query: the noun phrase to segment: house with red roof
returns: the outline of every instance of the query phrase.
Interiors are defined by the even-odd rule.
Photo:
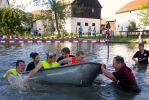
[[[116,12],[116,30],[119,31],[127,31],[127,28],[126,28],[130,23],[130,21],[135,21],[138,26],[139,24],[139,16],[135,15],[138,13],[138,7],[142,5],[143,4],[144,4],[149,0],[134,0],[130,2],[118,10]]]
[[[3,8],[4,6],[8,7],[9,5],[9,0],[0,0],[0,8]]]

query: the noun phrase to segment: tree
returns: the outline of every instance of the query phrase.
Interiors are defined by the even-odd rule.
[[[3,34],[10,34],[8,35],[14,34],[19,31],[21,27],[19,26],[21,26],[21,22],[18,12],[16,12],[9,6],[8,8],[4,7],[5,8],[0,9],[0,30],[2,33]]]
[[[136,31],[138,29],[136,25],[136,22],[134,21],[130,21],[130,25],[129,25],[126,27],[128,31]]]
[[[77,9],[77,6],[75,6],[72,10],[72,7],[63,3],[60,2],[56,0],[32,0],[32,2],[36,5],[34,6],[42,5],[47,6],[48,11],[52,11],[51,18],[51,22],[49,22],[53,25],[50,25],[54,28],[51,28],[55,30],[56,28],[58,35],[58,37],[61,37],[60,33],[65,31],[64,26],[66,19],[71,18],[72,14],[73,14],[72,11],[73,10],[77,11],[75,13],[79,11],[81,11]],[[78,8],[80,8],[79,6]],[[45,14],[44,16],[46,16]],[[48,19],[50,19],[49,17]]]
[[[39,20],[41,19],[41,16],[37,14],[36,13],[33,17],[32,21]]]
[[[135,15],[138,15],[140,18],[140,22],[139,26],[144,29],[148,26],[149,26],[149,19],[148,21],[149,17],[149,1],[148,1],[144,4],[143,4],[139,7],[138,8],[139,12]]]

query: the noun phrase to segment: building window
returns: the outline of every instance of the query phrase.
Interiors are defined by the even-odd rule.
[[[94,12],[94,8],[92,8],[92,14]]]
[[[95,26],[95,23],[92,23],[92,26]]]
[[[88,26],[88,23],[85,23],[85,26]]]
[[[77,26],[80,26],[81,24],[81,22],[77,22]]]

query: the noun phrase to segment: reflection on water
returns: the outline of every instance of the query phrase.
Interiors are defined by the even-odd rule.
[[[46,58],[45,52],[50,49],[54,50],[56,52],[57,56],[57,57],[61,56],[61,49],[66,46],[70,48],[71,52],[71,54],[75,55],[76,51],[79,50],[83,50],[86,54],[86,60],[90,62],[94,62],[105,63],[107,64],[107,69],[112,72],[114,70],[112,66],[112,62],[113,58],[117,55],[123,56],[125,59],[126,64],[132,69],[135,76],[138,84],[141,88],[141,93],[137,94],[133,94],[125,93],[120,91],[113,85],[112,81],[107,78],[102,74],[98,76],[93,84],[93,86],[83,87],[77,87],[72,85],[64,84],[45,84],[43,85],[38,83],[30,82],[29,85],[30,89],[26,91],[23,91],[11,89],[9,84],[6,80],[1,77],[0,78],[0,98],[3,100],[44,100],[42,99],[47,100],[51,99],[56,100],[116,100],[136,100],[140,99],[141,100],[145,100],[149,99],[149,74],[148,67],[134,66],[134,63],[131,58],[132,58],[133,54],[138,50],[138,45],[136,44],[109,44],[109,49],[107,44],[105,43],[85,43],[81,44],[73,43],[74,44],[68,43],[61,43],[63,44],[58,43],[50,44],[51,43],[42,44],[38,43],[40,44],[31,44],[9,45],[11,46],[4,45],[0,45],[0,74],[2,77],[6,70],[7,70],[12,67],[15,67],[15,62],[19,59],[25,60],[26,64],[27,65],[32,59],[28,55],[32,52],[37,52],[41,55],[41,60],[47,59]],[[149,49],[149,45],[145,45],[145,49]]]

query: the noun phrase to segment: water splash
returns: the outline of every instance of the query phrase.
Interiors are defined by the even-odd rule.
[[[28,88],[28,86],[26,85],[24,85],[23,80],[23,78],[19,76],[13,76],[15,75],[10,74],[8,78],[8,82],[9,82],[12,89],[25,90],[29,89]]]

